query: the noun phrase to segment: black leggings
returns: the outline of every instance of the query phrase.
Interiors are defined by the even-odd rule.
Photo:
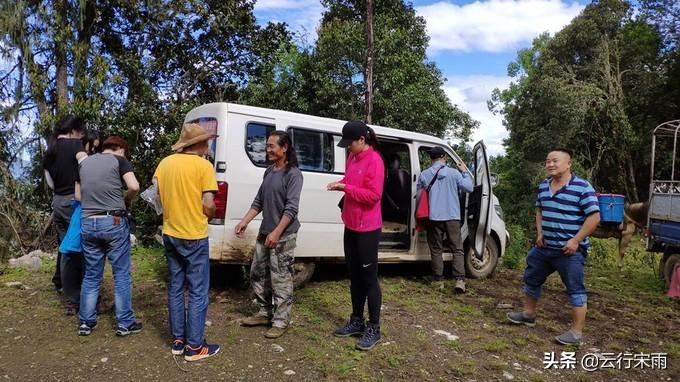
[[[379,324],[380,311],[382,299],[381,291],[378,279],[378,247],[381,233],[381,229],[369,232],[357,232],[345,228],[344,235],[344,248],[345,258],[350,278],[350,285],[352,305],[353,310],[352,315],[363,319],[364,305],[367,299],[368,301],[369,321],[374,324]]]

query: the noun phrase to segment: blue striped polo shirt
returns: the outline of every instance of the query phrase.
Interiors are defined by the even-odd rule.
[[[588,181],[573,174],[569,183],[552,195],[550,188],[551,178],[547,178],[539,185],[536,203],[536,207],[541,209],[542,215],[542,226],[544,242],[547,247],[562,249],[568,240],[576,235],[585,221],[586,217],[599,211],[599,205],[595,190]],[[584,251],[590,246],[587,237],[579,244]]]

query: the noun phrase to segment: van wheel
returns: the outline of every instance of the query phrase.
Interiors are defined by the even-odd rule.
[[[294,288],[297,289],[302,288],[311,278],[315,270],[316,262],[307,262],[296,260],[294,267]]]
[[[491,276],[495,270],[498,262],[498,247],[495,240],[489,236],[486,241],[484,254],[482,259],[480,260],[475,256],[472,248],[469,249],[465,257],[465,261],[466,277],[475,279],[484,278]]]

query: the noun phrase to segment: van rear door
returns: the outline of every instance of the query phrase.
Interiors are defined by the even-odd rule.
[[[468,239],[476,257],[481,260],[485,251],[486,240],[490,233],[492,212],[492,190],[491,179],[485,145],[483,141],[479,141],[473,148],[473,166],[472,170],[474,175],[474,188],[469,197],[467,218],[468,220]]]

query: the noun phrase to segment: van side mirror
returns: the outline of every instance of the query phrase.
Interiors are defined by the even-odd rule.
[[[495,188],[498,184],[500,179],[498,174],[496,173],[490,173],[491,186]]]

